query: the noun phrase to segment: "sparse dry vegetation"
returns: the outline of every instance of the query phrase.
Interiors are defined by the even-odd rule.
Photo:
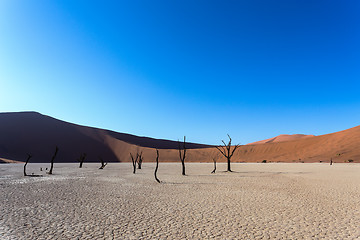
[[[185,165],[186,151],[186,136],[184,136],[184,140],[182,146],[179,140],[178,143],[178,147],[180,160],[182,164],[182,175],[186,175],[185,169]]]
[[[27,176],[26,169],[26,167],[29,161],[32,156],[33,155],[28,154],[27,160],[26,161],[24,165],[24,171],[23,169],[24,176]]]
[[[162,182],[158,179],[157,174],[159,162],[159,152],[157,148],[156,150],[157,155],[156,158],[156,165],[154,173],[155,180],[159,183],[160,183]]]
[[[81,154],[79,158],[77,160],[79,163],[79,168],[82,168],[84,161],[87,155],[85,154],[87,153],[82,153],[84,154]]]
[[[216,146],[216,147],[221,154],[227,159],[227,170],[228,172],[232,172],[231,167],[231,159],[236,150],[238,149],[240,145],[239,144],[232,146],[231,147],[232,140],[229,134],[227,134],[229,141],[227,145],[224,141],[223,139],[222,141],[223,145]]]
[[[57,155],[59,149],[57,145],[55,151],[55,152],[51,160],[51,166],[49,171],[48,174],[52,174],[53,173],[53,169],[54,161]]]
[[[132,154],[131,152],[130,155],[132,162],[133,170],[133,174],[137,173],[136,172],[136,166],[138,159],[138,154],[137,152],[135,158]]]
[[[143,153],[141,150],[140,153],[137,153],[138,157],[137,155],[137,159],[138,169],[141,169],[143,160]]]
[[[104,169],[107,164],[107,163],[104,162],[103,158],[99,156],[99,157],[101,164],[100,168],[98,169]]]

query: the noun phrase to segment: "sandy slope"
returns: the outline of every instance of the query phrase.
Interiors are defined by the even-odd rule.
[[[11,113],[0,113],[0,157],[10,159],[22,161],[26,159],[28,153],[33,155],[32,162],[49,162],[57,145],[59,150],[56,160],[60,162],[76,162],[76,159],[83,153],[87,153],[87,157],[86,161],[95,162],[99,161],[98,157],[100,156],[107,161],[112,162],[129,161],[129,150],[137,146],[147,149],[175,149],[179,146],[177,141],[173,141],[161,139],[155,139],[147,137],[141,137],[123,133],[119,133],[107,130],[78,125],[59,120],[36,112],[15,112]],[[208,147],[207,145],[192,143],[187,143],[187,148],[201,148]],[[119,154],[119,149],[124,151]]]
[[[342,131],[329,134],[311,137],[290,141],[274,143],[270,143],[255,145],[250,145],[242,146],[237,154],[237,158],[242,159],[245,161],[260,161],[261,159],[265,159],[269,161],[276,161],[299,162],[303,161],[308,162],[330,161],[330,158],[338,162],[344,162],[350,159],[356,162],[360,162],[360,126],[359,126]]]
[[[187,176],[180,176],[180,163],[160,163],[159,176],[163,183],[157,184],[153,178],[153,163],[146,163],[143,169],[133,176],[130,163],[111,163],[103,170],[97,170],[98,164],[85,164],[84,169],[78,169],[76,164],[58,164],[54,170],[55,175],[41,178],[26,178],[21,176],[22,164],[8,164],[0,165],[0,235],[4,239],[185,239],[360,239],[360,207],[358,203],[360,195],[360,164],[303,164],[299,163],[287,164],[233,164],[234,173],[219,172],[214,175],[208,173],[212,170],[212,164],[187,164]],[[45,164],[31,164],[28,171],[38,173],[40,165],[45,168]],[[218,168],[224,170],[226,165],[220,164]]]
[[[0,158],[0,163],[21,163],[23,162],[8,159],[2,158]]]
[[[360,126],[352,128],[342,131],[324,135],[304,137],[287,141],[264,143],[266,144],[246,145],[240,146],[239,150],[235,153],[232,159],[233,162],[261,162],[266,159],[269,162],[330,162],[330,158],[335,162],[339,162],[343,163],[349,160],[360,163]],[[218,151],[213,148],[204,148],[200,149],[192,149],[188,150],[188,156],[186,161],[191,162],[211,162],[213,154]],[[120,159],[129,160],[128,152],[135,151],[135,146],[124,148],[125,144],[116,139],[112,139],[111,148]],[[162,151],[162,157],[163,161],[179,161],[178,152],[176,149],[167,149]],[[141,148],[145,155],[145,161],[154,161],[155,157],[155,150],[150,148]],[[218,157],[218,161],[223,162],[226,160],[222,157]]]
[[[162,161],[179,162],[179,155],[177,149],[178,143],[173,141],[141,137],[121,133],[117,133],[106,130],[77,125],[58,120],[38,113],[0,113],[0,157],[13,160],[24,161],[28,153],[34,155],[30,162],[49,162],[54,152],[56,144],[60,148],[56,162],[74,162],[83,153],[87,153],[87,162],[98,162],[100,155],[106,162],[123,162],[130,161],[129,152],[143,151],[145,161],[155,161],[155,148],[161,149]],[[282,136],[272,139],[263,144],[245,145],[240,147],[231,161],[238,162],[260,162],[264,160],[268,162],[316,162],[325,161],[329,162],[331,158],[336,162],[345,162],[349,160],[360,163],[360,125],[353,128],[338,132],[319,136],[304,136],[300,135]],[[188,152],[186,162],[211,162],[215,149],[203,144],[187,143]],[[225,158],[218,158],[219,162],[224,162]],[[219,135],[219,145],[222,139]]]
[[[247,144],[245,145],[253,145],[269,143],[282,142],[296,140],[302,138],[306,138],[315,136],[313,135],[295,134],[290,135],[286,134],[281,134],[281,135],[271,138]]]

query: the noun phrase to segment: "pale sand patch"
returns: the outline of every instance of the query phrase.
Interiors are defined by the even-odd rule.
[[[99,164],[84,163],[84,169],[79,169],[77,164],[55,164],[54,175],[37,178],[22,177],[22,164],[0,164],[0,239],[187,239],[360,239],[360,164],[303,164],[299,163],[287,164],[245,164],[233,163],[233,173],[221,172],[226,169],[225,164],[218,164],[219,172],[211,175],[212,163],[192,163],[186,165],[188,176],[181,176],[181,163],[160,163],[158,177],[164,183],[158,184],[153,178],[154,163],[143,163],[143,169],[132,175],[131,163],[109,163],[104,170],[98,170]],[[47,164],[29,164],[29,173],[41,174],[39,167],[46,168]]]

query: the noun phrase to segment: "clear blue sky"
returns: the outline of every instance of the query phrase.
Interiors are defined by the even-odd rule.
[[[62,0],[54,1],[0,0],[0,112],[17,111],[35,111],[71,122],[144,136],[176,140],[185,135],[189,141],[217,144],[229,133],[235,142],[244,144],[282,134],[325,134],[360,125],[360,1],[309,0],[257,1],[189,1],[183,0],[165,1],[84,1]]]

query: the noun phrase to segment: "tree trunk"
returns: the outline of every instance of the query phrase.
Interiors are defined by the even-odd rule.
[[[180,143],[178,140],[179,148],[179,155],[182,165],[182,175],[186,175],[185,170],[185,166],[186,150],[187,150],[186,147],[186,136],[184,136],[184,140],[183,145],[182,147]]]
[[[156,167],[154,173],[155,179],[158,183],[162,183],[161,182],[157,177],[157,173],[159,161],[158,162],[159,157],[159,153],[158,149],[156,149],[157,153],[156,162]]]
[[[214,168],[212,172],[210,173],[215,173],[216,171],[216,162],[215,157],[213,160],[214,164]]]
[[[136,165],[138,158],[138,153],[135,160],[134,156],[133,156],[131,152],[130,154],[131,158],[133,167],[133,174],[137,173],[136,172]]]
[[[182,175],[186,175],[185,172],[185,164],[183,160],[182,162]]]
[[[51,160],[51,167],[49,172],[48,173],[48,174],[52,174],[53,168],[54,160],[56,156],[58,151],[58,147],[56,145],[56,149],[54,154]]]
[[[227,171],[232,172],[231,167],[231,160],[229,157],[227,160]]]
[[[142,151],[138,156],[138,169],[141,169],[143,160],[142,153]]]
[[[28,157],[24,166],[24,176],[27,176],[26,171],[26,167],[29,161],[32,156],[29,154],[28,153]]]
[[[79,159],[76,160],[79,162],[79,168],[82,168],[84,161],[87,155],[88,154],[84,153],[82,154],[81,154]]]
[[[105,164],[103,160],[100,156],[99,158],[101,162],[101,167],[98,169],[104,169],[104,168],[107,164],[106,162]]]

